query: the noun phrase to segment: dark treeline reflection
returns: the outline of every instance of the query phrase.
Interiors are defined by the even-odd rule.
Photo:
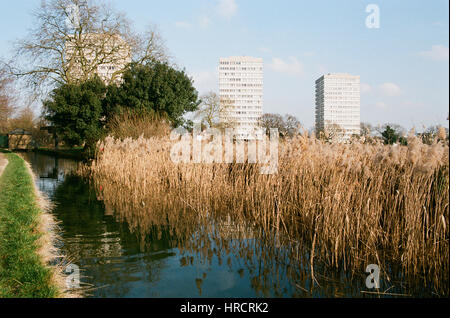
[[[230,214],[208,210],[200,211],[193,208],[182,198],[178,200],[169,200],[169,194],[156,198],[152,195],[142,199],[139,204],[131,204],[127,197],[132,191],[109,185],[105,187],[98,183],[95,187],[87,180],[74,174],[77,169],[77,162],[65,159],[58,159],[42,155],[30,154],[26,156],[38,177],[37,183],[42,190],[47,193],[55,204],[54,213],[61,222],[62,238],[60,247],[69,260],[80,267],[83,282],[94,286],[90,294],[95,297],[364,297],[366,274],[330,270],[319,255],[314,258],[314,279],[311,271],[310,242],[298,242],[278,228],[261,226],[251,219],[234,219]],[[391,281],[381,278],[381,289],[391,292],[412,294],[411,287],[397,282],[394,277],[389,277]]]

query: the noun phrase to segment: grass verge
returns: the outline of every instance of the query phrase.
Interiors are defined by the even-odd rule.
[[[51,267],[46,265],[39,254],[39,250],[42,249],[42,239],[45,234],[40,231],[40,222],[43,212],[38,205],[33,180],[23,159],[16,154],[3,152],[9,162],[0,178],[0,297],[19,298],[51,298],[60,296],[59,290],[54,281],[54,274]]]

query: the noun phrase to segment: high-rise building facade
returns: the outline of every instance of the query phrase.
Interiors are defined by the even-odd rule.
[[[114,83],[119,84],[122,80],[122,73],[127,64],[131,63],[131,50],[129,45],[121,36],[113,34],[99,34],[90,33],[83,34],[79,37],[71,37],[66,42],[65,59],[66,75],[70,81],[83,81],[89,79],[95,74],[99,76],[106,84]]]
[[[316,81],[316,110],[315,114],[316,134],[325,133],[330,133],[340,137],[345,140],[350,138],[351,136],[360,134],[360,76],[356,76],[344,73],[337,73],[335,74],[328,74],[321,77]]]
[[[243,138],[250,138],[256,132],[260,133],[258,124],[263,111],[263,73],[263,59],[244,56],[235,56],[237,57],[221,58],[219,68],[219,93],[224,111],[221,115],[221,123],[227,122],[232,124],[236,129],[236,136]]]

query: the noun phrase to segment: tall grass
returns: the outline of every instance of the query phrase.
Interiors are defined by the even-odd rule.
[[[319,274],[317,268],[323,273],[330,267],[350,272],[363,273],[368,264],[379,264],[387,278],[394,273],[402,279],[418,279],[430,285],[436,293],[448,295],[449,269],[449,146],[437,141],[431,145],[424,145],[414,136],[408,137],[408,146],[387,146],[379,144],[326,144],[306,135],[283,141],[279,148],[279,172],[274,175],[261,175],[257,164],[174,164],[170,159],[171,141],[160,137],[132,138],[118,139],[109,136],[99,144],[100,153],[89,170],[101,197],[109,210],[113,210],[118,218],[126,221],[144,237],[157,225],[166,228],[178,238],[187,238],[198,234],[194,226],[210,227],[210,231],[221,231],[225,224],[240,225],[250,235],[272,241],[272,256],[281,253],[280,245],[286,247],[291,257],[292,266],[297,263],[309,267],[312,277]],[[308,253],[299,253],[299,246]]]
[[[115,115],[109,120],[107,128],[111,136],[122,139],[130,137],[133,138],[137,138],[141,136],[148,138],[158,136],[167,136],[170,132],[170,125],[166,119],[159,114],[146,112],[142,111],[140,112],[124,109],[123,111]]]

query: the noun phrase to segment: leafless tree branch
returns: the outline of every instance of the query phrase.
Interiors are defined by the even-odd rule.
[[[10,73],[26,80],[28,86],[33,88],[52,87],[57,84],[72,83],[85,81],[97,73],[100,67],[111,67],[112,72],[110,82],[115,82],[124,71],[125,67],[116,68],[110,65],[123,65],[125,61],[135,63],[145,63],[156,60],[167,60],[166,48],[156,28],[152,27],[144,34],[137,34],[131,29],[131,24],[123,14],[114,10],[111,6],[100,0],[52,0],[43,2],[32,14],[35,20],[34,27],[27,37],[16,42],[14,63],[9,63],[8,68]]]

